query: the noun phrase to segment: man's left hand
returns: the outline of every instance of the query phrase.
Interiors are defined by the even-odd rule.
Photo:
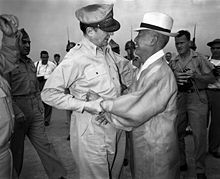
[[[99,125],[103,125],[101,124],[105,125],[109,123],[107,119],[106,113],[103,113],[102,111],[102,113],[98,115],[95,119],[99,124]]]

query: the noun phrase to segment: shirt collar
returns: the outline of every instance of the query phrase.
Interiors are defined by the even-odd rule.
[[[162,48],[161,50],[160,50],[148,58],[143,65],[142,65],[140,70],[137,75],[137,79],[139,79],[141,72],[143,71],[150,65],[159,59],[163,56],[164,56],[164,52]]]
[[[110,50],[110,46],[109,45],[104,48],[103,50],[90,41],[89,39],[84,36],[83,35],[82,42],[91,52],[94,56],[96,56],[98,51],[102,53],[107,52],[111,51]]]
[[[27,57],[20,57],[20,61],[24,63],[28,63],[32,60],[26,56]]]

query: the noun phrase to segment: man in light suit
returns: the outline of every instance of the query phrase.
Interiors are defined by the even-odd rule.
[[[163,49],[169,41],[169,37],[178,35],[170,32],[173,24],[173,19],[169,16],[165,14],[156,12],[145,13],[141,27],[135,30],[139,33],[135,39],[136,47],[135,52],[140,58],[142,65],[138,74],[137,73],[136,81],[133,85],[130,93],[119,97],[116,99],[104,99],[100,104],[106,114],[108,122],[119,128],[128,129],[133,128],[132,133],[134,157],[134,178],[167,179],[177,179],[180,177],[179,170],[179,158],[178,145],[175,125],[177,112],[176,108],[177,86],[175,78],[171,70],[164,59],[163,61],[164,52]],[[98,122],[102,122],[103,118],[97,118]],[[88,97],[93,96],[88,94]]]

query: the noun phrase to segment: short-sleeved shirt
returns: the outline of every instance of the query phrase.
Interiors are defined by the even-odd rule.
[[[170,60],[170,66],[174,72],[182,72],[185,70],[189,69],[193,72],[200,75],[207,74],[211,72],[213,68],[213,66],[206,58],[206,57],[199,53],[192,50],[190,50],[190,54],[189,58],[183,61],[179,55],[175,57],[171,62]],[[196,88],[201,89],[203,89],[207,87],[207,84],[196,79],[193,80],[195,80]]]
[[[56,66],[53,62],[49,61],[48,60],[47,64],[43,65],[45,64],[42,64],[42,60],[38,60],[40,61],[35,62],[35,66],[37,69],[37,77],[45,76],[44,77],[44,79],[47,79],[56,67]]]

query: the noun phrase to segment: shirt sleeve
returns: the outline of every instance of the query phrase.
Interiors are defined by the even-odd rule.
[[[82,112],[84,107],[85,101],[74,98],[74,96],[70,94],[65,94],[65,89],[71,87],[69,86],[76,82],[79,74],[80,68],[77,64],[73,62],[71,55],[67,55],[63,61],[60,64],[54,71],[47,80],[43,89],[41,93],[42,100],[46,103],[50,105],[59,109],[71,110],[75,111]]]
[[[201,71],[202,74],[207,74],[211,72],[214,68],[213,64],[208,60],[204,57],[202,56],[200,56],[200,63],[201,61],[200,65],[202,73]]]
[[[128,127],[136,127],[150,120],[153,116],[157,115],[165,110],[171,98],[173,99],[177,93],[177,89],[175,79],[171,73],[165,75],[165,73],[158,73],[158,69],[150,76],[146,77],[142,75],[142,79],[140,78],[139,80],[144,80],[144,82],[140,89],[136,91],[120,97],[116,99],[103,101],[102,105],[105,110],[121,118],[113,118],[111,122],[117,125]]]

